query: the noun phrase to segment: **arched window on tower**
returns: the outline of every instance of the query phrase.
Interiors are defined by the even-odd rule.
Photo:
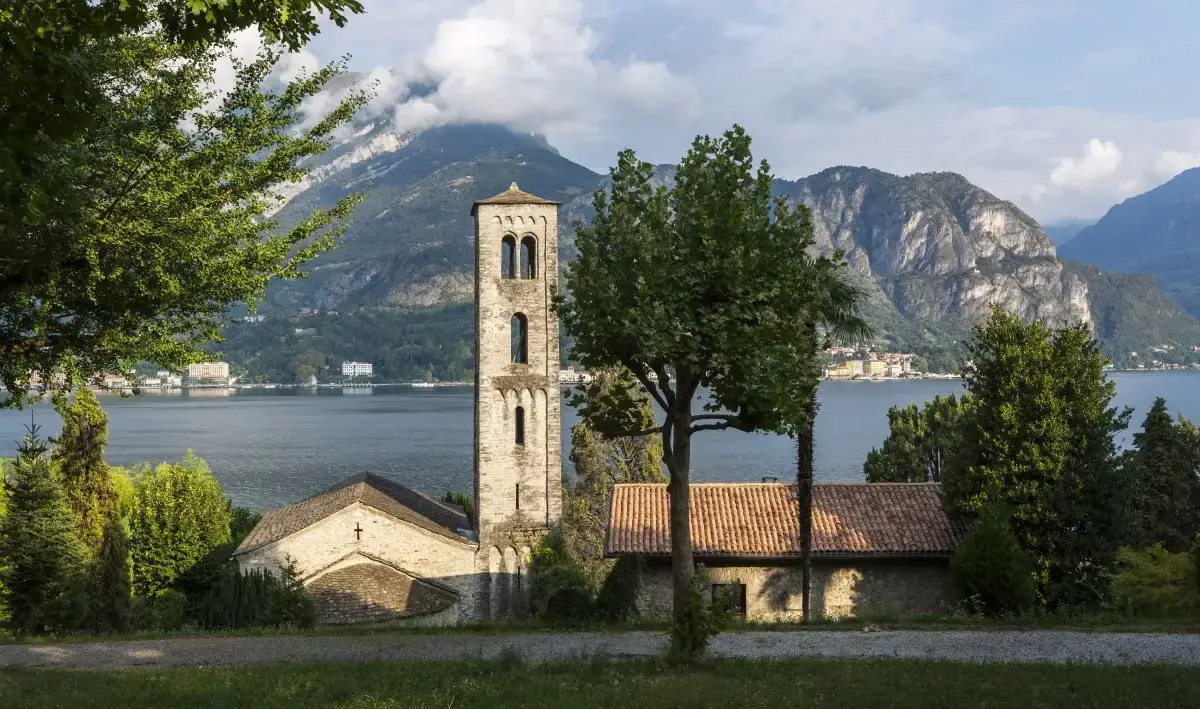
[[[502,241],[501,256],[501,278],[508,279],[512,279],[516,278],[517,257],[516,244],[516,237],[510,234],[503,237]]]
[[[527,236],[521,239],[520,250],[520,277],[523,279],[532,279],[536,278],[536,240],[531,236]]]
[[[511,322],[511,361],[514,363],[527,363],[528,351],[528,327],[526,315],[519,313],[513,315]]]
[[[525,446],[525,411],[523,407],[519,406],[515,408],[515,434],[514,441],[517,446]],[[519,485],[518,487],[518,500],[519,498]]]

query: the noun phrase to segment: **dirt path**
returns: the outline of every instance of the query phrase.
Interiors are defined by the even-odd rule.
[[[591,657],[646,658],[664,652],[666,637],[660,632],[639,631],[619,633],[566,632],[499,635],[467,635],[386,634],[347,636],[273,636],[182,638],[158,640],[36,645],[22,644],[0,645],[0,668],[112,669],[136,667],[228,666],[280,663],[347,662],[494,659],[515,652],[531,663]],[[889,631],[883,632],[807,631],[799,632],[728,632],[713,639],[711,654],[723,658],[774,659],[809,657],[838,658],[900,658],[984,662],[1075,662],[1120,665],[1155,663],[1200,666],[1200,634],[1098,633],[1059,631]]]

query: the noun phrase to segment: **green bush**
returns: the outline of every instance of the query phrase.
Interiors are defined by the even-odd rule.
[[[542,618],[553,623],[568,624],[574,624],[586,622],[594,617],[596,612],[595,601],[585,586],[564,586],[554,591],[546,601],[545,607],[541,614]]]
[[[1200,590],[1200,534],[1198,534],[1190,553],[1195,572],[1194,578],[1198,592]]]
[[[609,572],[599,590],[596,601],[596,610],[599,618],[608,622],[625,622],[637,614],[636,602],[640,586],[644,561],[642,557],[637,555],[624,555],[619,558]]]
[[[594,609],[594,600],[583,568],[572,555],[560,529],[553,529],[542,538],[532,555],[529,574],[530,584],[530,613],[535,617],[551,620],[576,619],[574,618],[552,617],[552,614],[574,616],[585,607]],[[588,600],[585,604],[582,598],[586,596]]]
[[[1157,544],[1141,552],[1124,547],[1118,552],[1119,572],[1115,574],[1110,589],[1112,600],[1117,609],[1142,616],[1177,617],[1190,615],[1200,610],[1200,588],[1197,584],[1197,569],[1191,554],[1169,552]]]
[[[961,597],[969,610],[991,616],[1022,613],[1031,609],[1036,601],[1032,565],[1012,531],[1008,509],[1003,503],[995,502],[986,505],[951,559],[951,569]]]
[[[449,504],[463,507],[466,517],[470,520],[474,520],[474,503],[473,496],[467,493],[461,492],[448,491],[443,498],[443,502]]]
[[[707,648],[709,641],[719,632],[725,621],[724,614],[705,600],[705,591],[709,586],[709,576],[703,568],[698,569],[688,590],[687,602],[682,613],[674,615],[672,621],[669,654],[672,659],[682,662],[689,662],[701,656]]]
[[[229,541],[230,536],[228,504],[205,462],[189,451],[180,464],[161,464],[152,470],[146,469],[138,476],[136,500],[130,524],[134,592],[139,595],[149,595],[170,587],[175,580],[217,547]]]
[[[89,581],[89,613],[88,624],[94,633],[109,632],[121,633],[128,630],[131,622],[131,582],[128,540],[124,527],[115,515],[115,509],[110,509],[110,516],[105,526],[99,556],[92,568]]]
[[[208,591],[200,602],[196,620],[199,627],[207,629],[237,629],[263,627],[312,627],[316,621],[315,604],[300,582],[294,563],[289,560],[277,576],[262,570],[240,572],[235,568],[217,581]]]
[[[235,548],[246,538],[262,518],[262,515],[244,507],[232,507],[229,511],[230,541]]]
[[[172,589],[164,589],[153,594],[134,597],[132,605],[132,625],[135,630],[150,631],[178,631],[185,625],[187,619],[188,599],[182,592]]]

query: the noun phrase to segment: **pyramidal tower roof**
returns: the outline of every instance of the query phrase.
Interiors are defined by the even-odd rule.
[[[514,180],[510,185],[508,189],[490,198],[476,201],[471,210],[473,215],[478,205],[531,204],[543,204],[558,205],[562,203],[541,198],[529,193],[522,191]]]

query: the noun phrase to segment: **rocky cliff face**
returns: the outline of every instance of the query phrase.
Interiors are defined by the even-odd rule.
[[[817,245],[824,251],[842,250],[856,273],[884,293],[904,318],[954,331],[970,325],[995,303],[1028,319],[1040,319],[1057,324],[1091,320],[1086,284],[1080,277],[1065,271],[1052,243],[1035,221],[1013,205],[975,186],[959,175],[950,173],[920,174],[902,177],[867,168],[837,166],[794,182],[781,181],[776,188],[810,208]]]

